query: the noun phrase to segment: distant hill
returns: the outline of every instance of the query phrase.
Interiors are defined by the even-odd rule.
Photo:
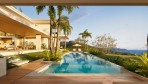
[[[122,52],[134,54],[139,54],[139,55],[145,52],[147,52],[147,50],[132,50],[124,49],[116,48],[111,49],[117,52]]]

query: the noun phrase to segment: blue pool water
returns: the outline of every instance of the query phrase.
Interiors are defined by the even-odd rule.
[[[63,56],[63,59],[61,63],[59,64],[54,64],[50,65],[47,69],[42,72],[42,73],[46,74],[51,73],[57,74],[55,73],[60,74],[70,74],[76,73],[80,74],[78,73],[82,74],[80,73],[85,74],[98,74],[103,73],[116,74],[120,73],[120,66],[114,64],[104,60],[95,56],[89,54],[75,53],[69,53],[71,54],[67,54]]]

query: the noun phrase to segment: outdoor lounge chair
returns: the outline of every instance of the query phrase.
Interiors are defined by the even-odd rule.
[[[76,50],[77,49],[73,49],[74,53]]]
[[[79,47],[78,51],[80,52],[81,50]]]
[[[25,64],[29,62],[29,60],[21,60],[17,58],[18,59],[11,59],[10,58],[9,63],[12,63],[19,66]]]

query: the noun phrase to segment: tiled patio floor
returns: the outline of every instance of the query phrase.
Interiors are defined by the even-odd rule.
[[[123,71],[122,74],[114,75],[105,74],[95,75],[60,75],[44,76],[26,76],[27,74],[44,65],[44,64],[40,62],[43,60],[38,60],[33,62],[32,62],[28,64],[21,66],[22,67],[12,69],[8,71],[7,75],[0,78],[0,84],[102,84],[100,83],[107,84],[113,84],[111,83],[116,81],[131,82],[140,82],[143,81],[139,79],[134,76],[126,71]]]

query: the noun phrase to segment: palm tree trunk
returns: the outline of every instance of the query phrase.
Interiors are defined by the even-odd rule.
[[[51,55],[52,53],[52,20],[50,20],[50,39],[49,43],[50,49],[49,47],[50,50]]]
[[[59,49],[59,35],[60,29],[60,25],[59,20],[60,22],[60,17],[59,15],[58,26],[57,30],[57,34],[56,47],[56,54]]]
[[[55,53],[55,49],[56,37],[55,39],[56,35],[56,30],[54,33],[54,40],[53,49]]]
[[[66,34],[65,36],[65,50],[66,48]]]

